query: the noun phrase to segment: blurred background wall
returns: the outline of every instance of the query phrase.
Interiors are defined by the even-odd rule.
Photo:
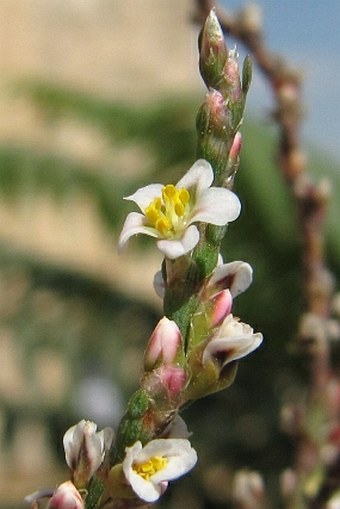
[[[102,126],[69,113],[61,117],[53,114],[53,100],[42,107],[32,97],[33,88],[46,84],[56,90],[65,91],[65,101],[87,96],[104,102],[127,103],[131,109],[154,102],[181,90],[186,94],[200,87],[196,65],[196,29],[190,22],[190,1],[144,0],[1,0],[0,5],[0,178],[1,182],[0,219],[1,271],[0,281],[0,360],[0,506],[21,505],[23,496],[33,490],[57,483],[56,460],[63,430],[57,432],[55,451],[50,429],[57,430],[61,419],[64,428],[70,419],[72,391],[78,373],[88,394],[92,389],[98,402],[97,389],[107,395],[103,407],[122,397],[108,383],[108,375],[102,376],[102,363],[97,358],[98,369],[86,360],[79,363],[80,350],[97,350],[83,342],[102,342],[103,334],[93,323],[107,306],[106,316],[99,319],[101,329],[108,328],[117,309],[116,293],[120,287],[129,298],[149,301],[150,307],[145,311],[135,311],[135,323],[151,327],[150,314],[159,307],[152,289],[152,277],[160,261],[154,253],[145,252],[139,261],[141,269],[136,278],[136,256],[128,254],[118,260],[116,249],[116,233],[105,225],[90,187],[109,179],[129,182],[148,168],[152,153],[136,141],[114,141]],[[126,351],[128,365],[136,368],[132,384],[138,380],[139,365],[133,342]],[[61,200],[54,195],[60,181],[63,188]],[[106,334],[112,342],[117,333],[110,330]],[[102,420],[109,421],[115,414],[110,411]],[[93,384],[86,385],[91,373]],[[86,180],[87,189],[80,183]],[[109,122],[115,123],[115,114]],[[59,417],[63,408],[64,418]]]

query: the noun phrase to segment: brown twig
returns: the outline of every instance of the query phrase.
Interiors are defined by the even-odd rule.
[[[305,157],[301,148],[300,127],[302,116],[301,98],[302,80],[299,72],[289,66],[283,58],[270,52],[266,47],[259,18],[254,11],[244,10],[234,16],[227,11],[216,6],[216,12],[224,32],[236,38],[246,47],[266,79],[274,95],[275,109],[273,116],[277,123],[279,131],[279,141],[277,155],[278,165],[295,201],[302,248],[302,260],[304,275],[305,314],[301,320],[306,325],[306,317],[312,318],[311,323],[318,321],[323,332],[320,337],[320,326],[317,333],[312,327],[301,327],[298,336],[306,354],[311,357],[311,376],[308,400],[309,406],[321,401],[331,377],[329,353],[328,323],[331,313],[331,302],[334,289],[333,278],[325,262],[325,223],[328,201],[328,189],[324,182],[314,183],[308,174]],[[214,6],[212,0],[196,0],[195,20],[201,24]],[[306,468],[305,462],[300,461],[306,447],[306,434],[298,446],[296,466],[297,473],[301,473],[301,464]],[[310,442],[307,447],[315,450],[315,445]],[[310,507],[316,508],[315,501],[310,503]],[[318,451],[314,451],[314,458],[318,457]],[[316,465],[310,465],[311,469]]]

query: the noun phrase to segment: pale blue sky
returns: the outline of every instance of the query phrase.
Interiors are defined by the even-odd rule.
[[[273,51],[286,57],[303,72],[304,80],[304,101],[307,115],[304,123],[303,132],[306,141],[312,142],[314,146],[326,149],[333,159],[340,160],[340,102],[339,98],[340,80],[340,0],[256,0],[256,4],[261,6],[264,18],[264,30],[268,47]],[[252,91],[249,98],[249,109],[265,115],[271,105],[271,97],[259,74],[256,70]],[[221,0],[220,4],[234,10],[244,5],[244,0]]]

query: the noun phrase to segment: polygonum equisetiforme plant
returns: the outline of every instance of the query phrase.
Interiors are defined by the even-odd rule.
[[[179,413],[183,405],[229,386],[234,379],[238,360],[255,350],[262,343],[262,335],[232,315],[233,299],[251,285],[252,270],[249,264],[239,261],[224,263],[220,254],[220,246],[228,224],[239,217],[241,207],[239,199],[231,190],[239,162],[241,139],[239,131],[251,77],[250,60],[245,60],[241,77],[236,50],[228,51],[216,14],[213,10],[208,17],[200,35],[200,71],[208,89],[205,99],[197,115],[198,159],[176,184],[149,184],[125,199],[135,202],[140,210],[127,215],[119,240],[119,250],[124,249],[132,235],[143,234],[153,237],[164,258],[161,269],[154,278],[155,291],[164,301],[164,313],[151,336],[145,351],[143,372],[138,390],[131,397],[114,439],[113,430],[107,429],[98,432],[95,424],[83,420],[66,432],[64,439],[66,460],[71,472],[71,480],[61,484],[54,492],[42,491],[27,498],[29,502],[36,504],[39,499],[46,497],[48,507],[61,509],[108,507],[117,508],[146,506],[156,501],[166,491],[168,484],[193,468],[198,456],[188,440],[189,433]]]

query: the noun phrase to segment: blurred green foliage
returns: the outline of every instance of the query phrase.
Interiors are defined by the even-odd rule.
[[[235,314],[264,334],[265,342],[261,349],[241,363],[236,381],[230,389],[198,402],[183,414],[194,433],[193,442],[199,451],[200,465],[190,477],[180,482],[170,497],[165,497],[162,507],[173,507],[171,500],[193,483],[202,508],[226,507],[226,502],[210,487],[207,470],[202,466],[223,464],[227,473],[236,467],[249,467],[263,471],[274,492],[277,488],[275,475],[290,462],[292,451],[289,441],[279,429],[279,406],[300,381],[305,366],[290,351],[298,317],[303,307],[299,237],[292,200],[274,164],[276,132],[257,121],[246,119],[243,129],[242,161],[235,187],[243,205],[242,217],[229,227],[223,246],[224,260],[244,259],[253,265],[255,278],[252,287],[235,301]],[[47,153],[22,146],[0,146],[0,192],[5,200],[18,200],[26,193],[48,192],[60,201],[80,190],[94,203],[108,231],[119,231],[126,211],[131,209],[123,203],[122,198],[142,183],[176,181],[195,159],[195,117],[200,101],[198,97],[166,98],[156,104],[138,106],[116,103],[46,84],[24,83],[18,90],[33,102],[48,123],[74,118],[97,128],[116,145],[120,143],[138,144],[146,149],[150,155],[147,172],[122,180],[119,167],[90,169],[61,154]],[[10,252],[3,245],[0,251],[0,276],[10,288],[13,274],[25,274],[25,289],[11,312],[0,312],[1,327],[10,327],[24,354],[28,372],[34,351],[46,346],[63,352],[71,368],[74,384],[95,366],[109,379],[120,385],[125,400],[134,389],[139,373],[130,373],[129,361],[124,352],[135,349],[140,356],[159,312],[143,302],[137,302],[102,283],[68,269],[48,265],[28,255]],[[10,439],[12,427],[23,412],[39,412],[57,435],[51,434],[51,442],[59,451],[62,434],[75,417],[71,386],[60,407],[51,409],[40,397],[36,387],[36,407],[21,408],[4,399],[0,403],[7,417],[5,436]],[[339,167],[326,160],[325,155],[311,152],[312,173],[318,178],[325,175],[332,180],[333,196],[327,235],[329,261],[334,271],[339,272],[340,240],[338,233],[337,205],[340,194]],[[139,249],[145,242],[134,243]]]

